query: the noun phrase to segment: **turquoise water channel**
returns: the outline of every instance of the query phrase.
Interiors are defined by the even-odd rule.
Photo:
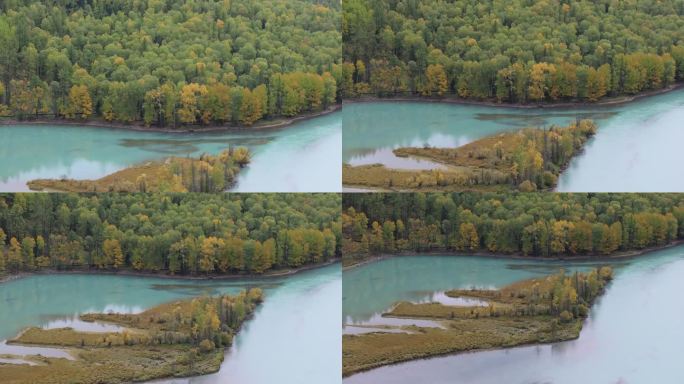
[[[158,160],[170,156],[198,156],[203,153],[217,153],[229,146],[247,146],[253,153],[252,163],[240,175],[233,191],[242,192],[337,192],[341,190],[340,143],[342,139],[342,116],[340,112],[296,123],[291,126],[278,129],[250,130],[208,133],[178,133],[144,132],[119,129],[92,127],[38,125],[34,126],[0,126],[0,192],[28,191],[26,182],[33,179],[44,178],[96,179],[132,165],[152,160]]]

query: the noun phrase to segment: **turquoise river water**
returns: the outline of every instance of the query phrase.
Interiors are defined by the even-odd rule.
[[[26,181],[39,178],[56,178],[95,179],[132,165],[146,161],[161,159],[168,156],[197,156],[203,153],[217,153],[229,146],[246,146],[254,152],[252,162],[240,175],[234,190],[238,192],[339,192],[341,188],[341,169],[340,164],[342,127],[341,112],[336,113],[296,123],[291,126],[278,129],[206,133],[170,133],[148,132],[92,127],[38,125],[34,126],[0,126],[0,192],[27,191]]]
[[[568,168],[560,177],[557,190],[563,192],[684,192],[684,178],[676,177],[680,172],[679,165],[684,162],[684,153],[681,149],[684,138],[684,89],[641,99],[623,105],[613,106],[553,109],[523,109],[438,103],[398,102],[346,103],[343,110],[343,162],[355,165],[381,163],[393,168],[414,169],[434,169],[434,163],[398,158],[391,153],[394,148],[408,146],[456,147],[495,133],[533,126],[565,125],[577,118],[593,118],[599,126],[598,134],[586,144],[584,152],[574,158]]]
[[[612,261],[616,277],[592,308],[579,339],[562,343],[458,354],[412,361],[359,373],[345,379],[344,384],[375,383],[397,384],[422,382],[436,384],[467,383],[471,384],[584,383],[594,384],[627,383],[684,383],[684,372],[681,368],[684,334],[681,322],[684,315],[681,293],[684,289],[684,246],[677,246],[628,260]],[[426,301],[445,290],[456,288],[480,287],[497,288],[518,280],[556,272],[562,268],[569,271],[597,266],[592,262],[534,261],[462,256],[408,256],[381,260],[343,273],[343,322],[346,326],[371,324],[396,301]]]
[[[78,314],[105,311],[138,312],[163,302],[205,294],[234,293],[249,287],[260,287],[264,289],[265,301],[257,310],[254,317],[245,324],[236,338],[232,347],[226,351],[226,357],[218,373],[195,378],[160,381],[166,383],[242,383],[246,384],[285,383],[330,383],[339,382],[341,375],[340,307],[339,303],[342,287],[340,265],[337,264],[285,277],[258,279],[201,281],[103,275],[44,275],[28,277],[0,284],[0,355],[7,353],[16,354],[32,352],[11,350],[3,342],[28,326],[57,327],[69,326],[97,331],[98,324],[83,324],[77,320]],[[59,350],[48,349],[41,354],[59,356]]]

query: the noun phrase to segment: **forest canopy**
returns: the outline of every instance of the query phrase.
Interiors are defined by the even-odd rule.
[[[575,0],[348,0],[343,3],[343,80],[341,86],[345,98],[374,94],[380,96],[409,93],[430,96],[453,94],[465,99],[488,100],[518,103],[575,100],[596,101],[606,96],[628,95],[665,88],[684,79],[684,0],[579,1]]]
[[[517,254],[540,257],[565,257],[577,255],[608,255],[612,253],[665,245],[684,237],[684,194],[587,194],[485,193],[481,194],[455,193],[380,194],[345,194],[343,200],[343,216],[344,254],[347,262],[373,254],[407,251],[411,252],[442,251],[474,252],[481,251],[500,254]]]
[[[64,270],[74,269],[129,270],[185,275],[204,274],[260,274],[271,270],[293,268],[327,262],[340,257],[341,235],[340,212],[341,197],[337,194],[128,194],[0,194],[0,272],[32,271],[45,268]]]
[[[250,125],[263,118],[273,118],[323,110],[338,100],[337,83],[341,76],[340,3],[335,1],[321,0],[130,0],[122,1],[100,0],[43,2],[34,0],[7,0],[0,4],[0,113],[22,119],[42,115],[55,115],[70,119],[83,119],[93,116],[124,123],[138,122],[171,127],[187,124],[235,124]]]

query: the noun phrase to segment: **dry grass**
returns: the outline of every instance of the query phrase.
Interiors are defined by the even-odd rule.
[[[96,180],[48,179],[40,179],[29,181],[28,185],[31,190],[41,191],[42,190],[79,193],[84,192],[140,192],[140,183],[144,178],[147,192],[167,191],[172,192],[187,192],[187,188],[183,185],[181,181],[172,171],[172,163],[179,164],[184,168],[190,168],[193,159],[179,158],[174,157],[164,161],[150,162],[121,170]]]
[[[78,359],[73,361],[64,359],[37,357],[31,360],[40,364],[34,366],[6,364],[0,364],[0,377],[3,383],[14,384],[24,384],[35,383],[56,384],[79,383],[85,384],[108,383],[126,383],[151,380],[163,377],[180,377],[201,375],[218,371],[223,358],[223,351],[219,349],[210,353],[199,353],[182,345],[161,345],[152,347],[144,346],[135,346],[104,348],[78,348]]]
[[[457,319],[446,322],[448,329],[405,327],[412,334],[398,333],[375,333],[343,336],[343,375],[347,376],[357,372],[395,363],[445,354],[482,349],[511,347],[525,344],[553,342],[578,338],[581,327],[581,322],[558,324],[552,317],[539,316],[535,317],[515,318],[510,317],[470,319]]]
[[[454,167],[444,170],[407,170],[391,169],[379,164],[372,165],[354,166],[343,165],[343,184],[347,186],[353,186],[383,189],[397,191],[471,191],[475,192],[482,191],[505,191],[509,189],[508,185],[493,181],[505,177],[500,171],[492,170],[482,170],[465,167],[460,168]],[[477,180],[483,179],[491,179],[492,183],[482,183]],[[490,176],[483,177],[483,173]]]
[[[27,329],[18,337],[10,341],[9,343],[29,345],[41,345],[67,347],[97,347],[110,346],[114,341],[114,344],[122,343],[123,337],[117,332],[103,333],[77,331],[71,328],[45,329],[32,327]],[[143,340],[147,338],[147,334],[140,332],[130,332],[129,334],[140,344]]]
[[[190,316],[191,312],[191,300],[181,300],[159,305],[138,314],[100,313],[84,314],[80,316],[82,320],[90,322],[103,322],[112,323],[129,328],[149,330],[153,329],[162,331],[167,330],[165,326],[172,315],[179,312],[181,316],[186,318]],[[187,329],[182,331],[189,331]]]
[[[129,167],[96,180],[48,179],[31,180],[27,184],[31,190],[40,190],[81,193],[88,192],[221,192],[234,183],[238,173],[251,159],[251,154],[247,148],[240,147],[235,149],[229,148],[216,156],[204,155],[197,159],[177,157],[171,157],[161,161],[153,161]]]

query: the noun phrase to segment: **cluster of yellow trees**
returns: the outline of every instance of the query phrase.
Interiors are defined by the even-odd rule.
[[[321,74],[296,72],[285,74],[275,74],[268,85],[262,84],[252,89],[245,87],[220,83],[205,84],[193,83],[177,85],[167,83],[144,92],[143,105],[129,107],[130,102],[120,99],[133,92],[140,92],[147,87],[141,83],[139,88],[121,83],[108,83],[110,90],[102,100],[99,112],[106,121],[132,122],[142,119],[146,125],[166,126],[223,124],[230,123],[249,126],[266,117],[286,116],[291,117],[302,113],[323,110],[336,102],[337,86],[334,77],[328,72]],[[12,80],[13,98],[10,106],[2,106],[4,113],[12,112],[17,115],[28,117],[49,113],[52,104],[57,103],[41,85],[32,85],[24,80]],[[58,107],[60,115],[68,119],[87,119],[98,114],[93,93],[100,90],[90,88],[85,84],[71,86],[66,100]],[[0,92],[5,87],[0,83]]]
[[[249,126],[267,116],[295,116],[303,112],[318,111],[334,104],[337,92],[335,80],[328,71],[321,75],[297,72],[283,75],[276,75],[271,79],[270,88],[263,84],[253,89],[217,83],[206,85],[194,83],[184,84],[178,90],[168,83],[145,93],[144,112],[143,120],[148,125],[155,124],[159,126],[182,124],[223,124],[234,121]],[[117,118],[113,111],[105,111],[105,116],[109,121]]]
[[[293,268],[329,261],[339,256],[340,230],[338,221],[341,196],[333,194],[279,194],[137,193],[133,194],[104,193],[95,195],[65,194],[14,194],[0,197],[0,274],[6,272],[33,271],[46,268],[59,269],[129,270],[188,275],[192,274],[263,273],[271,270]]]

